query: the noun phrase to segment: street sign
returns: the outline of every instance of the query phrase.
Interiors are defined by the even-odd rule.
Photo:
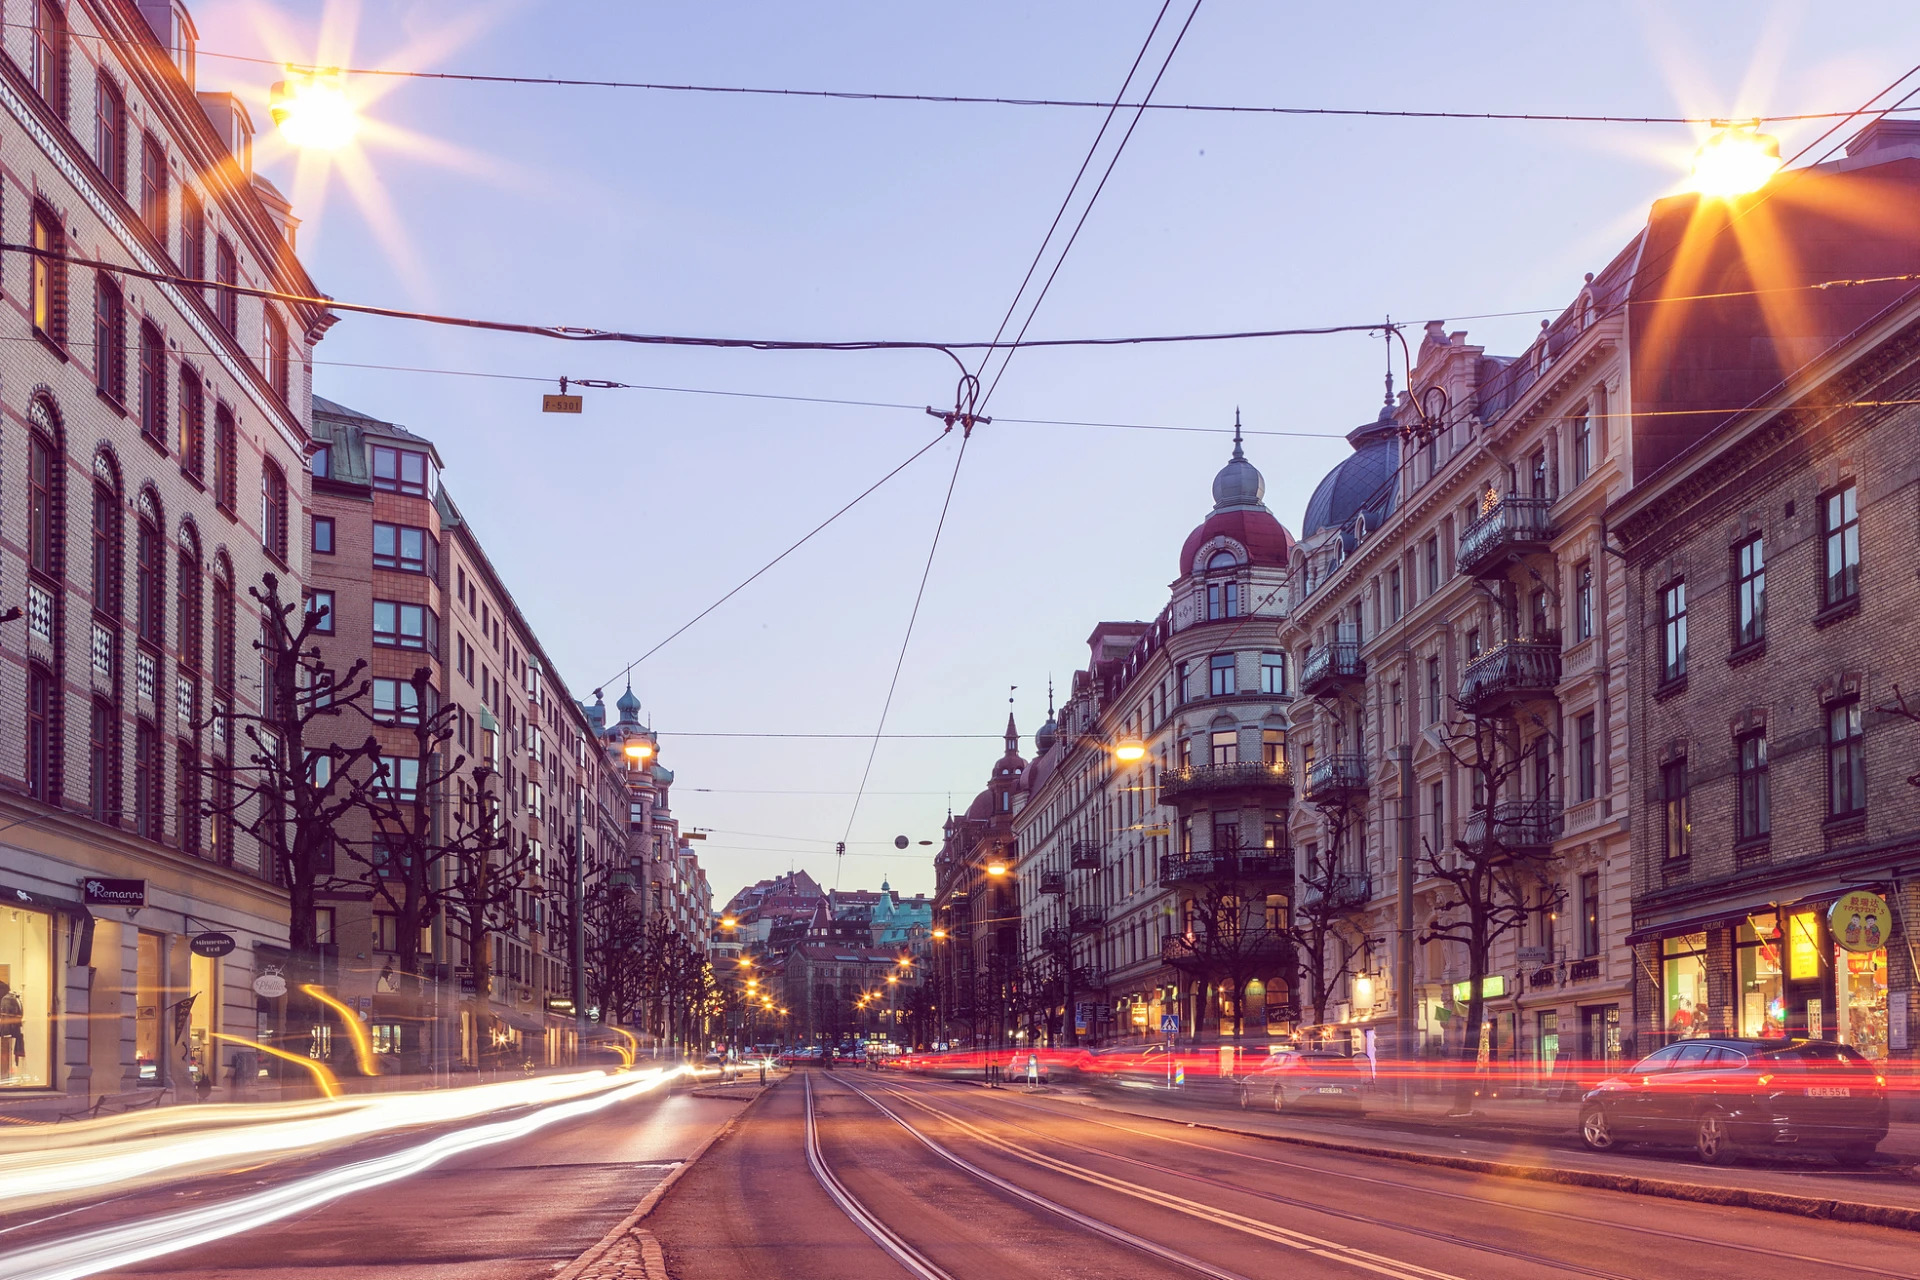
[[[146,881],[142,879],[114,879],[89,877],[82,881],[84,900],[88,905],[100,905],[139,908],[145,906]]]
[[[1165,837],[1171,835],[1171,828],[1167,825],[1144,826],[1141,830],[1142,836],[1153,837]]]
[[[1160,1029],[1163,1034],[1176,1035],[1179,1031],[1179,1018],[1177,1014],[1163,1014],[1160,1024]]]
[[[257,996],[268,999],[275,999],[285,996],[288,990],[288,985],[284,976],[276,971],[259,974],[253,981],[252,988]]]
[[[564,394],[544,394],[542,407],[544,413],[557,413],[580,414],[583,410],[583,399],[580,395]]]
[[[237,944],[233,936],[220,932],[210,931],[197,934],[190,942],[190,949],[194,954],[209,958],[216,958],[231,954],[236,948]]]

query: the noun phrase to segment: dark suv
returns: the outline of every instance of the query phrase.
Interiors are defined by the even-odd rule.
[[[1582,1098],[1579,1133],[1589,1149],[1608,1150],[1628,1141],[1692,1142],[1701,1162],[1722,1165],[1740,1152],[1824,1150],[1848,1166],[1866,1164],[1889,1127],[1886,1081],[1876,1066],[1849,1047],[1826,1041],[1714,1038],[1689,1039],[1660,1049],[1624,1073],[1604,1080]]]

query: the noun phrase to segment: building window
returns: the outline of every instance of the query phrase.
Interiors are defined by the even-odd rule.
[[[238,466],[237,426],[230,408],[222,403],[217,405],[214,416],[213,462],[214,470],[214,492],[217,505],[231,515],[237,510]]]
[[[1437,857],[1449,844],[1446,815],[1446,794],[1444,781],[1437,781],[1430,784],[1429,816],[1430,822],[1429,838],[1430,856]]]
[[[1688,803],[1688,781],[1687,760],[1683,757],[1663,765],[1661,771],[1662,798],[1664,809],[1664,855],[1670,859],[1686,858],[1689,853],[1690,821]]]
[[[1283,764],[1285,749],[1285,734],[1283,730],[1273,729],[1262,729],[1262,758],[1264,763],[1272,768]]]
[[[33,255],[31,271],[31,315],[34,328],[51,341],[63,345],[66,337],[64,308],[65,293],[64,235],[57,217],[46,205],[34,204],[32,215],[31,230],[32,247],[42,252]]]
[[[379,761],[376,790],[387,798],[408,802],[415,800],[419,790],[420,762],[418,758],[382,756]]]
[[[1210,736],[1211,763],[1215,765],[1233,764],[1238,762],[1238,731],[1233,729],[1213,731]]]
[[[223,574],[216,573],[213,614],[214,628],[214,641],[211,650],[213,686],[218,692],[229,695],[233,692],[235,671],[236,602],[231,581]]]
[[[372,481],[373,488],[415,496],[427,497],[427,455],[421,452],[374,445],[372,449]]]
[[[1240,614],[1239,582],[1229,579],[1209,581],[1207,585],[1207,616],[1209,620],[1235,617]],[[1232,573],[1237,567],[1237,561],[1230,552],[1219,551],[1210,558],[1207,568],[1209,574]]]
[[[375,567],[437,576],[437,543],[428,531],[421,528],[376,522],[373,526],[373,563]]]
[[[126,188],[126,127],[127,113],[123,92],[113,81],[101,73],[96,80],[95,158],[100,170],[114,190],[124,195]]]
[[[168,244],[169,188],[165,145],[157,135],[149,133],[142,136],[140,216],[165,249]]]
[[[96,279],[95,368],[97,391],[116,405],[125,404],[126,332],[124,298],[120,287],[103,271]]]
[[[331,478],[331,446],[322,445],[315,448],[309,460],[309,467],[310,473],[313,477],[322,479]]]
[[[162,801],[163,790],[160,784],[163,765],[161,758],[162,751],[157,731],[153,725],[144,719],[136,723],[134,762],[133,824],[135,833],[146,840],[161,840],[163,832]]]
[[[1585,480],[1591,472],[1593,461],[1593,433],[1592,422],[1587,414],[1582,413],[1573,422],[1571,436],[1571,460],[1573,481],[1576,485]]]
[[[176,816],[178,845],[181,850],[198,856],[202,851],[202,818],[200,804],[200,766],[197,750],[191,740],[183,738],[176,744]]]
[[[335,522],[333,517],[313,516],[312,521],[312,551],[319,554],[335,554]]]
[[[1239,826],[1237,820],[1215,816],[1212,820],[1212,851],[1217,853],[1237,851],[1240,845],[1239,836]]]
[[[121,511],[118,494],[97,480],[93,487],[91,534],[92,597],[95,611],[118,622],[121,612]]]
[[[1477,627],[1468,629],[1465,637],[1466,649],[1466,658],[1470,662],[1476,659],[1481,655],[1482,650],[1481,633]]]
[[[1574,640],[1578,642],[1590,639],[1594,633],[1594,586],[1592,565],[1590,561],[1580,563],[1575,569],[1575,581]]]
[[[1552,633],[1547,590],[1537,587],[1529,596],[1529,614],[1530,636],[1534,641],[1543,641],[1549,639]]]
[[[1439,590],[1441,581],[1440,572],[1440,551],[1438,535],[1434,535],[1427,540],[1425,547],[1426,590],[1429,595]]]
[[[376,600],[373,604],[373,640],[374,644],[437,652],[437,617],[423,605]]]
[[[205,247],[205,215],[200,199],[191,188],[183,186],[181,192],[181,232],[178,258],[183,276],[196,281],[204,280],[206,276]]]
[[[26,784],[29,794],[40,801],[52,800],[53,744],[52,726],[55,704],[55,683],[50,672],[38,664],[29,664],[26,735]]]
[[[392,913],[376,912],[372,915],[371,945],[373,952],[381,954],[396,954],[399,949],[397,917]]]
[[[1600,875],[1596,872],[1588,872],[1581,875],[1579,883],[1580,903],[1580,958],[1592,958],[1601,955]]]
[[[410,681],[376,677],[372,682],[373,717],[386,723],[405,724],[417,723],[421,715],[419,693]]]
[[[1756,841],[1766,838],[1770,832],[1770,791],[1768,775],[1767,742],[1763,732],[1743,736],[1738,743],[1738,793],[1737,838],[1742,841]]]
[[[233,290],[238,284],[238,263],[232,244],[224,237],[219,237],[215,247],[215,280],[216,286],[214,303],[216,318],[221,327],[232,337],[238,334],[238,294]]]
[[[1427,658],[1426,724],[1438,724],[1442,718],[1443,706],[1443,697],[1441,667],[1441,659],[1438,655]]]
[[[181,666],[188,671],[199,671],[203,660],[203,621],[201,615],[202,593],[201,568],[196,549],[183,545],[177,558],[176,576],[177,654]],[[190,731],[193,715],[185,713],[182,717],[182,731]]]
[[[166,350],[164,340],[158,328],[150,322],[142,322],[139,332],[139,409],[141,432],[164,451],[166,447]]]
[[[1757,643],[1765,638],[1765,562],[1763,536],[1755,535],[1734,549],[1735,600],[1733,645],[1737,650]]]
[[[1210,658],[1210,696],[1221,696],[1234,694],[1236,690],[1236,660],[1234,654],[1216,654]]]
[[[1387,576],[1388,580],[1388,599],[1389,621],[1396,622],[1401,618],[1403,611],[1402,586],[1400,570],[1397,566],[1389,568]]]
[[[1684,580],[1678,580],[1661,589],[1661,669],[1663,682],[1676,681],[1685,675],[1687,670],[1687,618],[1686,589]]]
[[[1184,705],[1190,699],[1190,664],[1186,662],[1180,662],[1177,668],[1178,696],[1180,704]]]
[[[55,512],[56,486],[62,477],[55,460],[56,455],[52,443],[38,431],[29,431],[29,448],[27,555],[29,569],[51,578],[58,568],[58,558],[55,553],[55,541],[58,535],[58,522]]]
[[[90,814],[96,821],[112,823],[117,821],[117,780],[114,776],[116,759],[115,742],[116,717],[113,705],[99,698],[92,701],[89,725],[89,800]]]
[[[261,539],[263,548],[283,563],[288,553],[288,490],[284,475],[275,463],[265,462],[262,469]]]
[[[265,310],[266,346],[265,354],[266,372],[270,384],[283,403],[291,403],[290,349],[287,326],[275,309],[270,306]]]
[[[1191,739],[1182,737],[1179,741],[1178,750],[1178,767],[1184,770],[1191,768],[1192,760],[1192,744]]]
[[[1860,701],[1856,698],[1831,705],[1828,709],[1829,812],[1834,817],[1852,816],[1864,812],[1866,805],[1866,784],[1863,747],[1863,721]]]
[[[1283,696],[1287,693],[1286,676],[1286,655],[1282,652],[1264,652],[1261,656],[1261,692],[1268,695]]]
[[[336,631],[336,615],[334,605],[334,592],[326,590],[312,590],[307,593],[306,612],[316,616],[314,632],[333,635]]]
[[[182,471],[196,480],[205,480],[205,438],[203,390],[199,377],[183,365],[180,374],[177,444]]]
[[[1857,597],[1860,556],[1857,487],[1851,482],[1823,499],[1823,527],[1825,553],[1824,606],[1831,608]]]
[[[1587,712],[1578,717],[1576,723],[1576,792],[1578,801],[1588,801],[1594,799],[1597,791],[1597,717],[1595,712]]]
[[[54,0],[35,0],[32,36],[32,76],[34,89],[59,118],[65,119],[66,47],[66,25],[63,10]]]
[[[157,648],[163,643],[164,609],[164,545],[162,536],[154,523],[144,516],[138,522],[136,532],[136,632],[140,640]]]

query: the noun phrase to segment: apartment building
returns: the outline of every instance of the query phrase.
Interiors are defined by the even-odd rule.
[[[265,864],[246,830],[204,812],[220,786],[203,771],[235,757],[225,713],[259,710],[254,590],[271,574],[293,600],[308,570],[304,541],[311,349],[333,318],[319,308],[221,290],[222,283],[312,298],[319,293],[294,256],[295,220],[285,199],[252,166],[252,121],[236,97],[198,86],[193,22],[181,3],[98,2],[10,7],[0,45],[0,234],[33,249],[0,262],[0,313],[12,339],[0,355],[0,856],[9,910],[0,922],[0,977],[22,1009],[21,1035],[0,1057],[0,1106],[53,1111],[150,1092],[226,1084],[236,1042],[277,1031],[282,1009],[274,980],[289,937],[281,868]]]

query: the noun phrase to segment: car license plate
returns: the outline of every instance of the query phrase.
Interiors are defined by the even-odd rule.
[[[1317,1093],[1334,1095],[1343,1094],[1344,1090],[1338,1087],[1332,1087],[1324,1086],[1317,1089]]]
[[[1851,1097],[1850,1087],[1840,1086],[1813,1086],[1806,1089],[1806,1095],[1810,1097],[1841,1098]]]

